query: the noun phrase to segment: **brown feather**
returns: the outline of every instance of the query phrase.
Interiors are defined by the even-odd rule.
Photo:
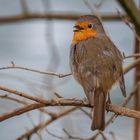
[[[95,129],[101,130],[103,131],[105,127],[105,116],[106,100],[106,94],[105,94],[100,90],[96,90],[94,96],[94,103],[93,114],[93,118],[91,128],[93,130],[97,130]]]

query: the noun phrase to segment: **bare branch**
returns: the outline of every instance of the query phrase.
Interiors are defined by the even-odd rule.
[[[118,9],[117,8],[117,12],[120,17],[125,24],[132,30],[138,40],[140,41],[140,38],[135,29],[134,25],[131,23],[130,24],[130,19],[127,17],[123,17]]]
[[[23,67],[19,66],[16,66],[14,62],[12,62],[12,66],[10,66],[0,67],[0,70],[15,69],[25,70],[28,71],[37,73],[42,74],[50,75],[51,76],[55,76],[59,78],[67,77],[68,76],[73,75],[71,73],[65,74],[61,74],[53,72],[42,71],[30,68]],[[126,67],[124,69],[124,74],[131,70],[133,68],[140,63],[140,58],[138,58],[135,60],[130,64]]]
[[[37,73],[42,74],[53,76],[55,76],[61,78],[71,75],[71,73],[65,74],[60,74],[52,72],[43,71],[37,70],[31,68],[27,68],[18,66],[15,66],[15,63],[13,67],[13,65],[11,66],[1,67],[0,70],[11,69],[17,69],[29,71]]]
[[[10,94],[3,94],[5,95],[0,95],[1,100],[2,99],[5,99],[19,103],[23,105],[28,105],[29,103],[25,101],[18,99],[14,97],[10,97]],[[46,114],[51,116],[52,118],[54,114],[50,112],[49,112],[46,110],[42,108],[39,108],[39,112],[40,111]],[[26,111],[25,110],[25,112],[26,112]]]
[[[108,103],[107,108],[108,110],[109,108],[109,112],[110,111],[120,115],[124,115],[125,113],[125,116],[130,117],[134,116],[133,117],[133,118],[137,118],[140,119],[140,112],[138,111],[133,110],[126,108],[120,107],[115,105],[111,105],[111,107]]]
[[[91,6],[91,2],[90,4],[88,0],[83,0],[84,4],[85,4],[92,14],[95,14],[95,10],[94,9],[92,4]]]
[[[137,31],[140,32],[140,16],[139,11],[136,6],[134,1],[132,0],[118,0],[118,1],[123,8],[130,17],[133,23],[134,24]]]
[[[38,124],[37,126],[29,130],[24,134],[22,134],[19,138],[18,136],[17,140],[22,140],[22,139],[30,137],[32,134],[40,130],[41,129],[45,128],[45,127],[59,118],[64,116],[68,114],[76,109],[77,109],[77,107],[73,107],[69,109],[67,109],[65,110],[59,113],[58,113],[56,118],[51,118]]]
[[[28,15],[22,14],[17,15],[13,16],[0,17],[0,24],[9,24],[13,23],[22,22],[34,20],[53,20],[51,19],[56,20],[76,20],[82,15],[86,13],[81,14],[83,13],[65,13],[67,12],[63,13],[59,12],[55,13],[50,13],[48,12],[44,14],[42,13],[28,13]],[[109,14],[111,15],[102,15],[101,18],[106,21],[121,21],[120,17],[118,15],[114,14]]]
[[[136,57],[140,57],[140,53],[136,53],[131,55],[127,55],[126,57],[125,53],[123,53],[123,57],[124,59]]]
[[[123,69],[123,73],[125,74],[131,70],[132,69],[136,67],[136,64],[137,66],[140,62],[140,58],[138,58],[126,67]]]
[[[86,111],[82,108],[79,108],[79,110],[80,110],[87,116],[91,119],[92,118],[91,114]]]
[[[35,101],[39,102],[37,103],[31,104],[18,109],[13,110],[9,112],[5,113],[2,115],[0,115],[0,121],[2,121],[14,116],[22,114],[31,110],[41,108],[39,107],[50,106],[78,106],[87,107],[91,107],[91,105],[84,102],[82,101],[84,100],[70,99],[65,99],[61,98],[56,100],[55,99],[49,100],[42,99],[37,97],[33,97],[30,99],[35,99]],[[106,110],[109,111],[113,112],[119,115],[120,115],[124,114],[122,115],[129,117],[140,119],[140,112],[129,109],[128,109],[114,105],[108,104],[107,103]],[[55,117],[57,116],[53,117],[53,118],[57,118]]]
[[[67,137],[59,136],[51,132],[46,128],[45,131],[50,135],[59,139],[65,139],[63,140],[67,139]]]
[[[112,140],[116,140],[116,138],[114,132],[110,131],[112,132],[109,132],[112,137]]]
[[[12,89],[2,86],[0,86],[0,90],[1,90],[17,95],[23,97],[27,99],[29,99],[33,101],[35,101],[39,103],[43,104],[47,103],[45,102],[47,101],[41,98],[32,96],[27,94],[23,92],[22,92]]]
[[[97,131],[100,133],[98,134],[102,134],[101,135],[103,139],[103,140],[107,140],[107,139],[103,132],[101,131]]]
[[[83,140],[89,140],[87,138],[83,138],[76,136],[72,136],[67,130],[63,128],[63,130],[68,137],[68,139],[72,139]]]
[[[26,102],[13,97],[10,97],[9,94],[3,94],[5,95],[0,95],[0,98],[5,99],[7,99],[21,104],[26,105],[28,104]]]
[[[45,106],[43,104],[35,103],[33,104],[27,105],[23,107],[16,109],[13,110],[5,113],[1,115],[0,116],[0,122],[15,116],[20,115],[26,112],[30,111],[34,109],[39,108]]]

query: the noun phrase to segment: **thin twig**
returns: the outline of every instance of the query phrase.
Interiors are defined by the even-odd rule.
[[[43,71],[37,70],[30,68],[28,68],[17,66],[12,67],[14,66],[7,66],[5,67],[1,67],[0,70],[11,69],[17,69],[29,71],[41,74],[49,75],[54,76],[61,78],[71,75],[71,73],[65,74],[60,74],[52,72]]]
[[[122,7],[129,16],[131,19],[131,20],[135,26],[136,31],[139,32],[140,32],[140,17],[139,10],[136,5],[135,2],[136,1],[130,0],[117,0]]]
[[[0,122],[10,118],[14,117],[18,115],[20,115],[24,113],[32,110],[35,109],[45,106],[43,104],[37,103],[32,103],[34,104],[27,105],[23,107],[16,109],[13,110],[5,113],[1,115],[0,116]]]
[[[76,136],[72,136],[67,130],[63,128],[64,133],[68,136],[66,137],[62,136],[64,137],[60,136],[59,136],[51,132],[47,129],[45,129],[47,133],[56,138],[63,139],[64,140],[68,139],[72,139],[76,140],[74,139],[79,140],[89,140],[87,138],[83,138]]]
[[[33,101],[35,101],[39,103],[43,104],[47,103],[45,102],[47,101],[39,97],[32,96],[23,92],[18,91],[13,89],[7,88],[9,87],[0,86],[0,90],[2,90],[6,92],[8,92],[14,94],[18,96],[25,97],[23,98],[29,99]]]
[[[42,71],[34,69],[23,67],[19,66],[15,66],[15,63],[13,67],[13,65],[11,66],[0,67],[0,70],[13,69],[17,69],[24,70],[37,73],[42,74],[50,75],[51,76],[55,76],[59,78],[61,78],[66,77],[71,75],[71,73],[66,74],[62,74],[51,72]],[[136,65],[140,63],[140,58],[138,58],[130,64],[125,68],[124,69],[124,73],[126,73],[136,66]]]
[[[111,131],[112,132],[109,132],[112,137],[112,140],[116,140],[115,133]]]
[[[88,0],[83,0],[84,4],[85,4],[92,14],[95,14],[95,11],[92,5],[91,6],[91,2],[90,4]]]
[[[29,137],[35,132],[40,130],[41,129],[45,128],[45,127],[59,118],[68,114],[76,109],[77,109],[77,107],[73,107],[69,109],[66,109],[66,110],[59,112],[61,113],[58,113],[56,118],[51,118],[38,124],[37,126],[29,130],[25,133],[21,135],[21,136],[16,139],[18,140],[23,140],[25,138]]]
[[[97,131],[100,133],[98,134],[102,134],[101,135],[103,139],[103,140],[107,140],[107,139],[103,132],[101,131]]]
[[[119,10],[117,8],[117,12],[120,17],[125,24],[132,30],[138,40],[140,41],[140,38],[136,31],[134,27],[134,24],[133,26],[131,22],[130,24],[129,18],[123,17],[123,16]]]
[[[0,98],[3,99],[7,99],[11,101],[13,101],[24,105],[28,105],[27,104],[26,102],[16,98],[12,97],[11,98],[9,94],[3,94],[5,95],[0,95]]]
[[[29,120],[33,127],[35,127],[35,125],[32,118],[31,117],[29,113],[27,113],[27,116]],[[36,132],[36,134],[40,140],[44,140],[43,139],[40,133],[38,132]]]
[[[56,138],[65,140],[69,138],[63,136],[59,136],[51,132],[46,128],[45,127],[45,131],[50,135]]]
[[[123,57],[124,59],[136,57],[140,57],[140,53],[136,53],[131,55],[127,55],[126,57],[125,53],[123,53]]]
[[[19,103],[23,105],[29,105],[29,103],[25,101],[17,99],[18,98],[12,97],[8,94],[3,94],[5,95],[0,95],[1,100],[2,99],[5,99]],[[42,108],[39,108],[39,112],[40,110],[41,112],[46,114],[52,116],[52,113]]]
[[[20,0],[20,3],[22,11],[23,14],[26,15],[28,14],[28,8],[26,0]]]
[[[87,116],[91,119],[92,118],[91,114],[86,111],[82,108],[79,108],[79,110],[80,110]]]
[[[63,128],[64,133],[68,136],[68,139],[72,139],[81,140],[89,140],[86,138],[82,138],[78,136],[72,136],[67,130]]]
[[[123,69],[123,73],[125,74],[131,70],[132,69],[136,67],[136,64],[137,66],[140,62],[140,58],[138,58],[126,67]]]

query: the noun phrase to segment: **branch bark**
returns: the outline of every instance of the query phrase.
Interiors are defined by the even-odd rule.
[[[140,112],[138,111],[137,111],[130,109],[118,106],[114,105],[107,105],[107,110],[115,113],[119,115],[126,116],[128,117],[140,119]]]
[[[42,103],[35,103],[28,105],[25,106],[18,109],[13,110],[5,113],[1,115],[0,116],[0,122],[12,117],[23,114],[23,113],[36,109],[47,106],[47,107],[50,106],[74,106],[87,107],[91,107],[91,105],[87,103],[86,104],[83,100],[71,99],[66,99],[60,98],[60,99],[44,100],[43,98],[44,102]],[[118,105],[107,104],[106,109],[108,111],[110,111],[116,113],[116,114],[125,116],[133,118],[140,119],[140,112],[138,111],[133,110],[131,109],[127,109],[123,107],[117,106]],[[41,99],[35,101],[37,101],[37,102]]]

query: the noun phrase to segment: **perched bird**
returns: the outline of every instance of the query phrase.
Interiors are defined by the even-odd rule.
[[[93,15],[84,15],[86,16],[81,16],[77,21],[74,27],[74,32],[71,46],[70,51],[70,65],[72,73],[75,78],[80,84],[82,86],[87,98],[89,102],[93,107],[93,116],[91,128],[93,130],[99,129],[100,130],[104,130],[105,126],[105,117],[106,101],[107,95],[112,86],[118,81],[119,81],[120,86],[123,96],[126,96],[125,86],[124,82],[123,71],[122,66],[123,58],[120,52],[106,34],[104,30],[103,26],[100,20],[97,16]]]

